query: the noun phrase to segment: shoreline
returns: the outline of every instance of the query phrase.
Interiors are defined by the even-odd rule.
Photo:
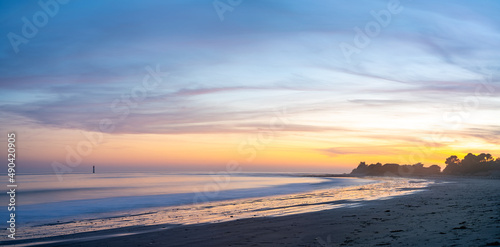
[[[120,232],[119,228],[135,230],[126,230],[128,235],[138,231],[142,232],[145,229],[139,229],[139,225],[147,225],[149,229],[153,231],[161,225],[191,225],[203,223],[215,223],[239,219],[261,217],[275,217],[285,215],[305,213],[341,207],[346,207],[360,204],[370,200],[386,197],[412,193],[411,189],[420,189],[429,183],[427,180],[418,180],[419,183],[424,182],[424,184],[418,184],[416,180],[412,180],[401,178],[380,178],[372,177],[366,178],[364,183],[353,185],[334,187],[305,192],[301,192],[289,194],[217,201],[200,204],[194,204],[170,207],[163,207],[153,211],[138,211],[111,217],[77,220],[52,224],[35,225],[34,227],[21,229],[24,234],[20,235],[26,237],[5,244],[43,241],[50,239],[77,237],[86,232],[90,233],[95,232],[99,235],[108,235],[107,232]]]
[[[280,185],[282,189],[276,190],[277,186],[266,188],[257,195],[236,190],[228,190],[222,194],[218,194],[219,198],[215,197],[210,201],[199,204],[192,203],[196,197],[195,193],[187,197],[191,203],[169,205],[168,198],[164,199],[164,206],[146,207],[129,210],[89,214],[79,218],[78,216],[62,218],[56,220],[30,223],[18,229],[17,235],[19,236],[16,241],[28,239],[36,239],[56,236],[60,236],[83,232],[97,231],[125,227],[132,227],[138,225],[155,225],[167,223],[177,224],[215,223],[225,220],[233,220],[233,216],[228,219],[225,212],[234,214],[234,219],[256,216],[262,216],[267,213],[272,213],[260,208],[272,206],[292,206],[282,202],[291,201],[297,204],[299,199],[289,197],[304,195],[310,199],[314,199],[314,192],[329,191],[358,186],[380,183],[380,179],[360,179],[354,178],[350,181],[324,180],[320,183],[304,184],[309,187],[304,190],[291,189],[284,185]],[[259,211],[252,215],[240,215],[248,210]],[[198,211],[193,217],[192,210]],[[122,203],[128,203],[121,198]],[[222,208],[223,212],[217,209]]]
[[[114,229],[39,239],[37,241],[67,240],[77,237],[85,237],[85,242],[79,241],[51,243],[44,246],[182,246],[256,246],[367,246],[382,245],[415,246],[439,243],[438,246],[451,246],[455,244],[467,246],[483,246],[500,242],[500,196],[498,181],[487,179],[453,179],[447,178],[430,185],[420,192],[381,200],[366,201],[355,207],[343,207],[320,211],[282,216],[238,219],[224,222],[187,225],[174,225],[138,226],[120,229]],[[29,240],[16,242],[28,247]],[[116,236],[121,234],[131,234],[127,236]],[[8,241],[1,244],[9,245]]]

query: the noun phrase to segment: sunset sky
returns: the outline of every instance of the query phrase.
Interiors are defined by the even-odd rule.
[[[500,1],[391,1],[287,0],[269,1],[255,0],[229,1],[181,0],[165,1],[70,1],[66,3],[43,0],[54,4],[46,8],[35,1],[1,1],[0,6],[0,88],[1,159],[6,157],[6,133],[17,132],[18,166],[22,172],[53,172],[53,163],[75,172],[88,171],[94,165],[103,170],[221,171],[226,169],[226,163],[237,162],[242,171],[350,172],[360,161],[407,164],[419,162],[444,166],[446,156],[487,152],[500,157]]]

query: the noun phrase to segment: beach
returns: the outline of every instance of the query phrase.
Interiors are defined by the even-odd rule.
[[[38,0],[2,2],[0,77],[0,157],[4,183],[0,198],[0,226],[3,230],[0,247],[63,246],[102,247],[176,246],[180,247],[291,246],[315,247],[348,246],[473,246],[500,246],[500,0],[462,1],[337,0],[297,1],[284,0],[264,1],[240,0],[98,1]]]
[[[398,196],[366,201],[360,204],[312,212],[273,217],[260,217],[239,219],[217,223],[209,223],[186,225],[157,225],[141,227],[140,226],[75,234],[44,239],[46,246],[491,246],[500,245],[500,181],[496,179],[456,178],[448,179],[438,178],[422,191]]]
[[[388,179],[384,182],[379,179],[343,178],[321,178],[280,174],[252,174],[246,173],[226,175],[211,174],[111,173],[101,174],[74,174],[65,177],[64,181],[54,182],[56,176],[40,175],[20,175],[19,179],[23,185],[17,219],[16,240],[36,239],[129,227],[158,225],[163,224],[177,225],[185,224],[214,223],[241,218],[275,216],[296,213],[316,211],[333,207],[331,201],[342,204],[342,200],[379,197],[403,193],[395,191],[397,187],[423,186],[419,184],[410,184],[403,180]],[[8,194],[0,195],[0,200],[6,201]],[[363,186],[361,191],[355,190],[353,186]],[[340,189],[346,193],[339,193]]]

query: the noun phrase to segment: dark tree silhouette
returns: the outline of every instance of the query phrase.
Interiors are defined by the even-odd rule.
[[[401,165],[392,163],[388,163],[383,165],[379,163],[367,165],[365,162],[361,162],[356,169],[351,172],[352,175],[369,176],[413,176],[432,175],[436,175],[440,173],[441,168],[436,165],[429,167],[424,167],[423,163],[419,163],[412,165]]]
[[[491,154],[482,153],[477,155],[470,153],[465,156],[463,160],[458,159],[458,157],[454,155],[447,158],[445,163],[447,164],[446,168],[442,172],[446,174],[457,175],[488,175],[500,170],[500,158],[495,159]]]
[[[445,161],[446,166],[442,173],[448,175],[493,175],[497,173],[500,175],[500,158],[494,158],[491,154],[483,153],[476,155],[469,153],[461,160],[455,155],[448,157]],[[433,165],[429,167],[425,167],[421,162],[413,165],[402,165],[390,163],[382,165],[381,163],[372,164],[368,165],[364,162],[360,162],[357,168],[351,172],[352,175],[369,176],[411,176],[434,175],[441,174],[441,167],[437,165]]]
[[[441,171],[441,167],[437,165],[431,165],[428,169],[430,174],[439,174]]]
[[[447,165],[443,171],[444,174],[458,174],[462,173],[462,168],[460,163],[461,163],[460,159],[455,155],[448,157],[445,162],[446,166]]]

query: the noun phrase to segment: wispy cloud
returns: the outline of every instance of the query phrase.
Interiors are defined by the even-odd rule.
[[[477,85],[489,77],[488,84],[496,90],[478,98],[480,106],[473,110],[482,118],[472,127],[463,124],[456,134],[493,142],[485,137],[499,135],[493,123],[497,120],[500,90],[500,48],[500,18],[498,14],[500,3],[496,1],[440,1],[438,8],[434,2],[401,1],[404,11],[393,18],[391,22],[349,65],[338,46],[342,42],[352,42],[356,34],[353,28],[362,27],[373,18],[369,12],[383,10],[388,2],[367,0],[352,2],[331,0],[311,1],[247,1],[221,23],[210,2],[189,0],[161,1],[144,1],[98,2],[74,1],[61,7],[60,12],[15,54],[8,39],[0,39],[0,114],[22,119],[33,128],[49,126],[58,129],[95,130],[102,118],[120,119],[124,103],[114,104],[142,81],[146,65],[158,64],[170,75],[118,124],[114,133],[186,134],[191,133],[245,133],[265,128],[275,109],[286,106],[290,123],[284,132],[298,132],[383,140],[385,135],[395,143],[425,143],[418,135],[437,126],[444,129],[450,127],[443,123],[442,115],[475,94]],[[0,14],[3,25],[0,31],[5,36],[8,32],[22,33],[22,16],[30,16],[40,9],[38,5],[18,2],[1,3]],[[332,155],[363,153],[371,153],[370,149],[343,148],[343,143],[332,143],[332,148],[320,151]]]

